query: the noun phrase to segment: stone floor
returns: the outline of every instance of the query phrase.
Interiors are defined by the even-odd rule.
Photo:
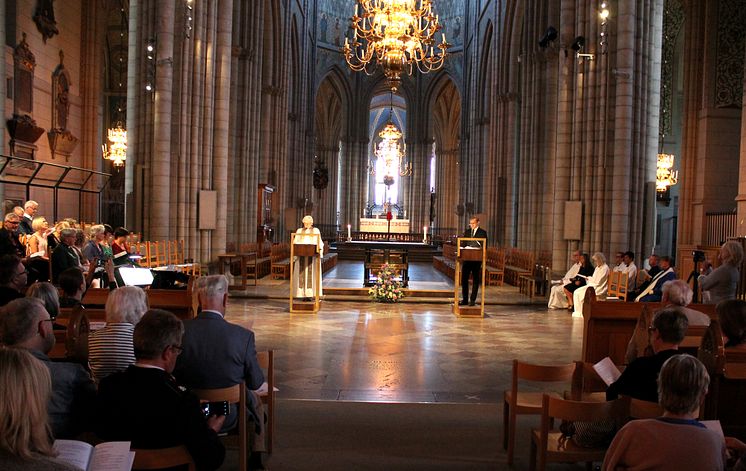
[[[514,358],[537,363],[552,364],[566,363],[581,358],[583,319],[573,319],[567,311],[548,311],[544,300],[520,295],[516,287],[508,286],[486,288],[485,318],[460,318],[453,315],[450,299],[409,299],[405,302],[394,304],[373,303],[365,298],[336,300],[332,296],[324,300],[318,314],[290,314],[288,310],[288,281],[272,280],[268,277],[242,293],[232,293],[226,319],[252,329],[256,335],[258,349],[274,349],[278,398],[357,401],[493,403],[502,401],[502,392],[510,385],[511,363]],[[447,290],[453,290],[452,283],[435,273],[429,273],[427,265],[413,268],[410,278],[432,290],[436,284]],[[325,286],[348,282],[362,269],[351,263],[342,263],[324,276]],[[362,284],[362,273],[357,281]]]

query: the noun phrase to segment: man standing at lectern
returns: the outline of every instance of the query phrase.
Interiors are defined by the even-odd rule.
[[[479,287],[481,283],[481,279],[482,263],[478,261],[466,261],[462,263],[461,277],[462,285],[462,299],[459,305],[466,305],[468,301],[470,306],[474,306],[476,302]],[[482,244],[486,244],[487,234],[485,230],[479,227],[479,218],[473,216],[470,220],[470,228],[466,230],[463,237],[468,238],[484,238],[485,242],[479,241],[468,241],[465,246],[483,249]],[[473,280],[473,286],[471,296],[469,299],[469,275],[472,274]]]

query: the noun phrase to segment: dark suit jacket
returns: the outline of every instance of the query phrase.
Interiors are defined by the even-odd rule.
[[[245,380],[246,389],[256,390],[264,383],[264,376],[257,360],[254,333],[238,325],[227,322],[219,313],[204,310],[196,318],[184,322],[185,332],[182,341],[183,352],[179,355],[174,373],[179,383],[194,389],[228,388]],[[252,421],[258,423],[259,419],[256,412],[256,406],[254,394],[247,394],[248,406]],[[224,429],[230,429],[235,423],[236,417],[235,408],[231,408],[231,412],[227,418]]]
[[[29,351],[49,368],[52,382],[52,395],[50,399],[48,412],[53,433],[55,438],[73,438],[81,432],[89,430],[96,392],[96,387],[88,372],[78,363],[52,361],[43,353],[33,350]]]
[[[20,218],[19,230],[22,234],[26,234],[26,235],[35,233],[32,227],[32,220],[28,219],[28,218],[24,216]]]
[[[138,367],[133,365],[124,371],[112,374],[102,380],[100,384],[96,418],[96,434],[104,440],[131,441],[133,448],[164,448],[183,444],[187,447],[200,470],[217,469],[223,462],[225,455],[224,446],[215,432],[209,428],[200,407],[198,398],[192,393],[181,388],[169,373],[159,369]]]
[[[61,272],[72,267],[80,267],[80,260],[76,252],[73,248],[62,243],[60,243],[53,251],[51,256],[52,264],[52,277],[54,282],[56,283]]]
[[[472,228],[467,228],[464,233],[463,237],[468,238],[482,238],[487,239],[487,231],[480,227],[477,227],[476,234],[472,237]],[[479,243],[476,241],[469,241],[465,242],[463,246],[480,247]],[[486,246],[486,241],[485,244]]]
[[[2,227],[0,230],[0,255],[16,255],[23,259],[26,255],[26,249],[20,241],[18,235]]]

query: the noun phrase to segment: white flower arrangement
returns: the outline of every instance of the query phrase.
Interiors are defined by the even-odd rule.
[[[378,272],[376,284],[368,290],[369,296],[374,300],[381,302],[386,302],[391,303],[396,302],[404,297],[404,293],[401,282],[395,279],[397,272],[391,269],[388,264],[384,264],[379,272]]]

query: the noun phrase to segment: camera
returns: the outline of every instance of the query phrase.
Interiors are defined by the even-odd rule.
[[[696,250],[692,252],[693,261],[696,263],[705,261],[705,252],[700,250]]]
[[[227,416],[229,413],[229,403],[225,401],[219,402],[208,402],[202,403],[202,411],[205,417],[208,417],[212,415],[223,416]]]

